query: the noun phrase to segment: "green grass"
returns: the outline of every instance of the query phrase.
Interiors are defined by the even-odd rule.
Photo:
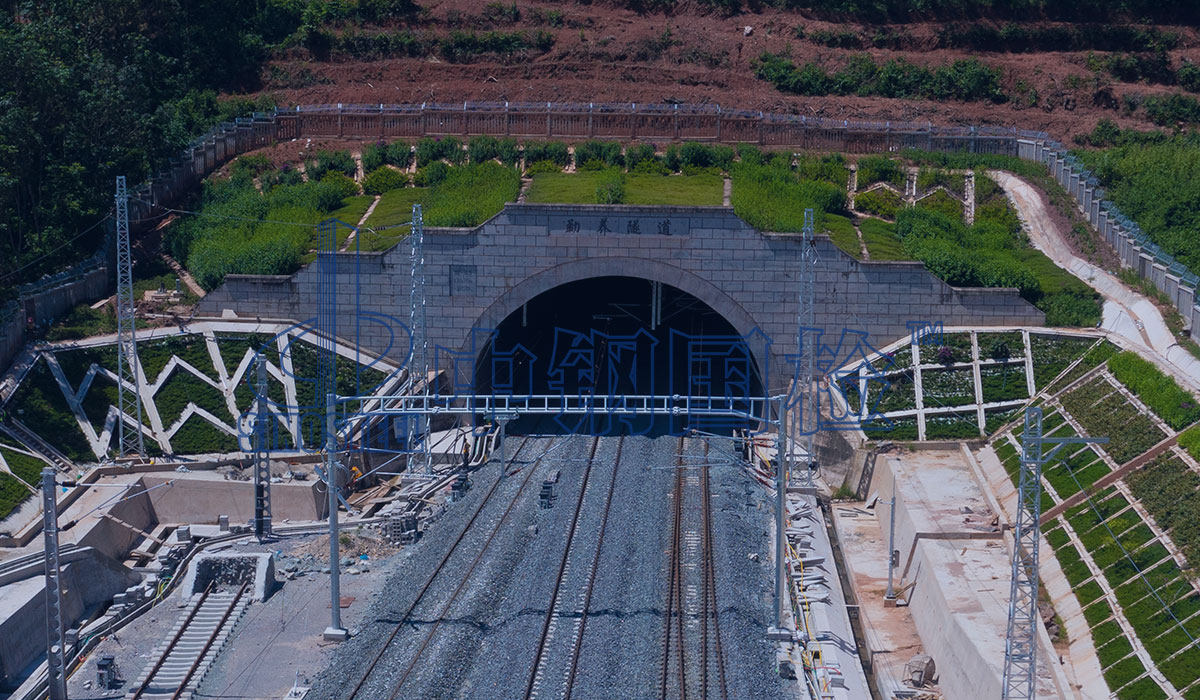
[[[827,214],[824,218],[823,233],[829,234],[834,244],[840,249],[856,259],[862,259],[862,252],[858,235],[851,220],[843,215]]]
[[[1166,693],[1158,686],[1152,678],[1147,677],[1130,684],[1122,688],[1117,694],[1118,700],[1165,700],[1167,697]]]
[[[26,499],[34,495],[19,480],[5,473],[0,473],[0,518],[6,517],[11,513]]]
[[[20,479],[31,486],[38,487],[41,481],[41,472],[45,465],[41,459],[0,445],[0,450],[11,472]]]
[[[236,439],[224,431],[217,428],[198,415],[192,415],[171,438],[171,445],[176,454],[228,453],[238,451],[238,443]]]
[[[596,190],[601,174],[599,170],[571,174],[565,173],[541,173],[533,176],[526,195],[526,202],[538,203],[594,204],[596,200]]]
[[[89,304],[84,303],[77,306],[68,311],[62,318],[57,320],[48,330],[46,336],[47,340],[54,342],[58,341],[79,339],[116,332],[116,320],[111,306],[107,305],[97,309],[91,309]]]
[[[409,223],[412,218],[412,206],[417,203],[423,203],[429,188],[412,187],[393,190],[383,194],[379,203],[366,222],[359,235],[359,250],[363,252],[374,251],[383,251],[389,249],[405,238],[410,230],[410,225],[387,229],[383,228]]]
[[[687,176],[666,176],[647,174],[626,174],[624,204],[642,205],[721,206],[723,195],[723,177],[712,174],[702,174]],[[528,203],[596,204],[596,188],[600,183],[602,171],[587,171],[574,173],[542,173],[534,175],[526,196]]]
[[[635,205],[720,206],[723,201],[724,177],[712,174],[701,174],[686,176],[668,176],[634,174],[627,176],[625,203]]]
[[[96,458],[88,442],[70,410],[44,359],[39,358],[20,385],[10,402],[10,412],[37,434],[53,441],[54,446],[70,459],[85,462],[93,462]]]
[[[330,212],[329,211],[328,218],[335,218],[352,226],[357,226],[360,221],[372,202],[374,201],[374,197],[369,195],[359,195],[346,198],[343,202],[343,207]],[[339,245],[344,242],[344,238],[339,235]]]
[[[907,260],[912,259],[904,253],[900,241],[895,232],[895,224],[872,218],[864,218],[859,221],[859,228],[872,261],[888,261]]]
[[[365,224],[376,229],[383,227],[406,223],[411,221],[413,204],[423,202],[428,189],[423,187],[410,187],[390,191],[382,195],[379,203]]]

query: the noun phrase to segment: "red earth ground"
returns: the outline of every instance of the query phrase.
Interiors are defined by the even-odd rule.
[[[684,1],[673,14],[640,14],[610,5],[538,2],[516,3],[523,17],[515,24],[483,20],[484,3],[467,0],[424,1],[420,17],[402,28],[421,34],[444,35],[452,31],[548,31],[556,37],[553,48],[545,54],[532,53],[504,59],[486,54],[469,63],[449,63],[435,57],[376,60],[314,60],[305,49],[293,49],[266,67],[261,91],[273,94],[280,105],[346,103],[451,103],[465,100],[718,103],[727,107],[850,119],[926,121],[942,124],[998,125],[1045,131],[1064,142],[1091,130],[1102,117],[1123,127],[1154,128],[1141,109],[1131,114],[1119,109],[1123,96],[1162,94],[1179,88],[1141,83],[1123,83],[1087,67],[1088,52],[992,53],[932,48],[942,24],[925,22],[886,27],[837,24],[811,19],[798,13],[768,10],[725,17]],[[790,54],[797,63],[813,60],[832,70],[856,53],[869,53],[879,62],[893,57],[936,67],[970,55],[1003,70],[1006,94],[1037,90],[1037,105],[1016,99],[1000,104],[857,97],[799,97],[785,94],[754,76],[752,61],[765,51]],[[852,30],[868,36],[881,29],[906,32],[905,51],[832,49],[795,36],[798,25],[807,32]],[[1182,37],[1170,54],[1174,63],[1200,59],[1200,41],[1193,27],[1158,27]],[[539,17],[554,9],[563,12],[562,26],[552,27]],[[379,29],[344,27],[338,31],[375,32]]]

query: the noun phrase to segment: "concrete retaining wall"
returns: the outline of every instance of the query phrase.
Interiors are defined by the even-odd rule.
[[[918,528],[902,492],[897,497],[895,549],[900,552],[896,585],[914,583],[908,598],[912,619],[926,651],[935,660],[939,685],[947,698],[999,698],[1002,686],[1003,639],[1001,635],[999,658],[994,658],[979,646],[963,626],[969,619],[954,610],[970,609],[972,600],[964,606],[962,599],[973,595],[960,590],[951,590],[946,587],[946,571],[939,579],[938,568],[956,561],[958,553],[954,540],[917,539]],[[892,458],[880,458],[876,464],[872,490],[878,494],[879,502],[875,510],[883,532],[887,532],[890,515],[886,501],[892,498],[895,469]],[[1002,581],[996,584],[1007,589],[1008,583]],[[995,630],[996,634],[1004,635],[1002,630]]]
[[[492,329],[532,298],[568,282],[603,276],[623,276],[661,282],[690,293],[716,310],[742,335],[758,329],[772,341],[768,362],[772,385],[779,386],[788,372],[783,355],[796,347],[797,290],[801,255],[800,235],[759,233],[725,207],[669,207],[508,204],[502,212],[476,229],[427,229],[425,243],[427,308],[430,345],[438,347],[437,367],[447,367],[459,352],[474,358],[472,329]],[[920,262],[860,262],[841,251],[825,236],[817,236],[816,325],[826,333],[825,342],[836,345],[843,330],[865,331],[876,348],[910,334],[909,324],[939,321],[948,326],[1042,326],[1045,315],[1022,299],[1015,290],[952,288],[936,278]],[[243,317],[306,319],[316,316],[321,274],[313,263],[290,277],[232,275],[200,303],[200,313],[215,316],[231,311]],[[356,302],[363,311],[385,314],[408,323],[409,249],[399,246],[385,253],[337,255],[337,292],[339,316],[352,319]],[[362,328],[362,344],[401,363],[408,351],[407,343],[394,340],[390,328],[370,323]]]
[[[154,510],[157,523],[217,524],[219,515],[228,515],[231,524],[248,523],[253,517],[253,482],[217,479],[196,479],[176,480],[166,476],[147,476],[143,480],[147,489],[174,480],[177,486],[158,488],[148,492],[147,497]],[[325,498],[316,488],[317,481],[271,484],[272,513],[276,523],[285,520],[305,521],[325,518]]]
[[[0,602],[0,689],[11,690],[27,666],[46,653],[46,618],[44,580],[40,575],[5,586],[4,595]],[[64,590],[63,621],[67,627],[74,626],[98,606],[137,582],[137,577],[107,557],[94,550],[86,550],[91,553],[88,558],[67,563],[62,568],[62,581]]]

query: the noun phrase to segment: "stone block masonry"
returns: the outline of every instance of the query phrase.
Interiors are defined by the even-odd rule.
[[[660,282],[692,294],[722,315],[741,335],[759,330],[772,340],[756,359],[766,365],[771,389],[782,388],[789,374],[784,357],[796,353],[801,235],[758,232],[734,214],[730,207],[670,207],[607,205],[513,204],[476,229],[426,229],[426,290],[429,343],[443,353],[470,350],[473,329],[492,329],[536,296],[566,283],[599,276],[625,276]],[[816,324],[834,345],[844,330],[866,331],[872,346],[879,347],[909,334],[910,322],[941,322],[948,326],[1043,326],[1045,315],[1010,289],[958,289],[941,282],[918,262],[863,262],[846,255],[825,236],[817,236]],[[354,308],[408,322],[409,250],[403,243],[384,253],[338,254],[340,337],[352,339]],[[316,317],[319,274],[314,264],[289,277],[233,275],[200,302],[200,314],[302,320]],[[383,324],[369,323],[360,327],[360,342],[370,350],[402,362],[408,352],[407,337],[397,337]]]

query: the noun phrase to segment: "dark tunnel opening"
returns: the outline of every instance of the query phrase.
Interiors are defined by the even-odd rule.
[[[601,396],[711,396],[736,399],[761,399],[764,393],[763,372],[758,359],[767,357],[766,338],[757,333],[743,338],[725,318],[697,297],[671,286],[639,278],[610,276],[571,282],[542,293],[508,316],[481,351],[474,380],[476,392],[519,395]],[[507,427],[512,434],[552,433],[679,435],[690,429],[725,434],[750,426],[747,420],[679,415],[625,417],[595,416],[565,417],[522,416]]]

